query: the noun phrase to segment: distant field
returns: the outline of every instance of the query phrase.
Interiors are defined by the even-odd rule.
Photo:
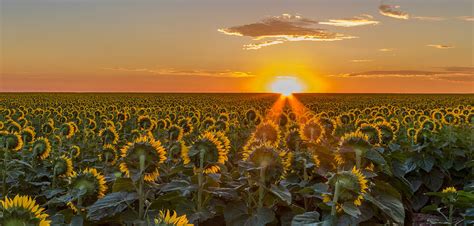
[[[147,224],[164,225],[157,216],[177,212],[178,219],[199,225],[297,225],[405,224],[473,222],[474,215],[474,95],[334,94],[297,94],[287,97],[274,94],[47,94],[34,93],[16,94],[2,93],[0,97],[0,169],[2,181],[1,197],[13,199],[17,195],[29,195],[43,210],[37,213],[38,222],[49,221],[56,225],[82,222],[86,224]],[[4,211],[0,216],[10,216],[11,212]]]

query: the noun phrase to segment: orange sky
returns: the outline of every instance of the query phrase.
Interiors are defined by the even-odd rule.
[[[311,0],[277,2],[269,0],[256,1],[181,0],[177,1],[73,0],[66,1],[50,0],[5,0],[1,2],[0,91],[7,92],[39,91],[136,92],[268,92],[271,82],[280,76],[293,76],[304,82],[307,92],[418,93],[474,93],[473,29],[472,0],[449,1],[433,0],[429,2],[405,0],[377,2],[368,0],[352,1],[347,0],[335,1]]]

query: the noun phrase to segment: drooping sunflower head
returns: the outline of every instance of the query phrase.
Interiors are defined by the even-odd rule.
[[[115,165],[116,162],[119,156],[116,149],[114,145],[108,144],[107,144],[103,146],[102,150],[99,154],[99,156],[98,156],[100,161],[104,161],[107,164],[111,165]]]
[[[178,141],[182,139],[184,134],[184,132],[183,128],[177,125],[172,125],[168,130],[169,139],[172,141]]]
[[[338,186],[340,186],[340,190],[338,200],[338,204],[342,205],[346,202],[352,202],[356,206],[362,205],[363,195],[367,193],[369,186],[367,178],[363,175],[361,171],[354,166],[351,171],[341,171],[336,174],[328,180],[328,184],[333,190],[338,182]]]
[[[194,142],[189,151],[188,154],[190,161],[196,169],[200,168],[201,160],[203,164],[203,169],[204,173],[218,173],[220,170],[220,165],[223,165],[228,159],[228,151],[225,147],[216,133],[209,132],[205,132],[200,135],[198,139]]]
[[[28,143],[32,142],[35,138],[36,132],[35,134],[34,128],[30,127],[26,127],[28,128],[24,128],[21,132],[21,137],[23,138],[24,142],[28,144]]]
[[[70,149],[71,154],[73,158],[78,158],[80,156],[81,152],[81,150],[79,146],[75,145],[73,145]]]
[[[286,133],[285,140],[286,147],[290,150],[295,151],[298,149],[301,142],[300,132],[299,129],[293,128],[295,129],[291,129]]]
[[[71,177],[70,181],[70,189],[84,190],[85,192],[82,197],[82,201],[83,201],[82,205],[87,206],[92,204],[99,199],[105,196],[105,194],[108,188],[107,187],[105,177],[94,168],[87,168],[78,174],[74,173]]]
[[[183,129],[184,133],[185,134],[189,134],[193,132],[194,127],[192,123],[190,118],[184,118],[180,120],[179,119],[178,125]]]
[[[149,116],[141,115],[140,115],[137,120],[138,125],[140,129],[145,130],[149,130],[151,129],[153,125],[153,121],[152,120]]]
[[[269,121],[267,121],[257,126],[256,131],[252,134],[252,138],[263,143],[270,143],[270,144],[275,146],[279,144],[280,140],[280,132],[277,126],[273,122]]]
[[[384,144],[386,145],[395,140],[396,136],[396,135],[393,128],[390,123],[386,122],[381,122],[383,123],[378,123],[376,124],[377,128],[381,131],[382,135],[381,138],[382,144]]]
[[[43,133],[46,134],[46,135],[51,133],[54,129],[54,125],[51,123],[46,123],[42,125],[42,129],[41,127]]]
[[[166,159],[166,150],[162,145],[160,141],[154,139],[147,136],[141,136],[134,141],[127,144],[121,150],[121,157],[123,158],[123,162],[120,165],[120,169],[126,176],[130,176],[133,172],[133,174],[139,173],[140,169],[140,158],[144,158],[144,181],[152,181],[156,180],[159,175],[159,165],[163,163]]]
[[[311,120],[303,124],[300,128],[300,134],[302,139],[308,142],[313,143],[319,143],[321,138],[324,136],[325,130],[317,120]]]
[[[155,225],[160,226],[193,226],[193,224],[190,224],[186,216],[187,215],[184,215],[178,216],[176,212],[174,211],[173,210],[172,214],[170,210],[165,210],[167,211],[160,210],[159,216],[154,220]]]
[[[46,159],[50,154],[51,150],[51,145],[48,139],[43,137],[40,137],[36,139],[35,140],[31,146],[30,150],[32,151],[34,156],[38,157],[42,160]]]
[[[368,137],[368,141],[369,141],[371,145],[379,145],[382,139],[382,133],[378,127],[376,125],[372,124],[363,124],[356,130],[362,133]]]
[[[109,126],[99,131],[99,135],[101,138],[104,144],[117,144],[119,137],[118,133],[116,131],[115,127]]]
[[[17,195],[12,199],[6,197],[2,200],[0,200],[1,208],[3,213],[2,220],[2,225],[8,226],[25,225],[32,225],[49,226],[50,224],[49,215],[45,213],[44,208],[41,208],[36,202],[36,201],[29,196],[23,196]]]
[[[368,140],[368,136],[364,134],[361,132],[353,132],[344,135],[339,143],[338,150],[338,152],[342,153],[347,152],[357,152],[355,151],[365,152],[371,148],[371,145]]]
[[[201,123],[201,127],[204,131],[205,130],[211,127],[215,124],[216,120],[210,117],[208,117],[202,121]]]
[[[75,133],[75,128],[71,121],[70,123],[63,123],[59,129],[60,135],[64,136],[65,138],[69,139],[73,137]]]
[[[14,151],[18,151],[22,149],[24,144],[22,139],[20,135],[17,133],[11,133],[6,132],[2,133],[0,141],[2,146],[2,147],[6,147],[9,150]]]
[[[435,122],[429,119],[425,119],[421,124],[421,127],[431,131],[435,131],[436,130],[436,126]]]
[[[55,176],[63,177],[67,176],[68,177],[72,176],[74,173],[73,168],[73,164],[71,159],[65,156],[64,156],[57,158],[53,163],[53,171]]]
[[[423,144],[427,142],[432,133],[431,131],[425,128],[422,127],[417,130],[416,130],[414,138],[414,142],[418,144]]]
[[[335,130],[336,124],[337,123],[333,120],[327,117],[320,117],[319,116],[318,121],[323,127],[325,131],[325,134],[328,135],[333,134]]]
[[[169,159],[167,160],[172,160],[173,162],[177,162],[181,159],[183,159],[184,164],[188,164],[190,160],[189,160],[188,156],[189,150],[184,141],[182,140],[178,140],[180,141],[175,141],[170,144],[169,147],[168,153]]]

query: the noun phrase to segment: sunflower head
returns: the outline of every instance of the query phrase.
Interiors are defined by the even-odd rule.
[[[169,139],[172,141],[177,141],[182,140],[184,133],[184,132],[183,128],[177,125],[172,125],[168,130]]]
[[[432,132],[429,130],[425,128],[422,127],[417,130],[416,130],[414,138],[415,143],[419,144],[423,144],[427,142],[427,139],[431,136]]]
[[[184,159],[188,156],[189,151],[188,148],[183,140],[179,140],[179,141],[172,142],[169,147],[169,151],[168,155],[170,159],[167,160],[171,160],[175,162],[179,161],[180,158],[183,158],[184,162],[184,164],[188,164],[189,163],[189,159],[187,160]]]
[[[186,216],[187,215],[184,215],[178,216],[176,212],[175,211],[171,212],[170,210],[165,210],[167,211],[160,210],[159,216],[154,220],[155,225],[160,226],[193,226],[193,224],[190,224]]]
[[[134,141],[127,144],[121,150],[121,157],[123,158],[123,162],[120,165],[120,170],[126,175],[130,177],[131,173],[135,174],[139,173],[140,169],[140,158],[144,158],[145,162],[144,179],[146,181],[152,181],[156,180],[159,175],[159,165],[163,163],[166,159],[166,151],[161,142],[147,136],[141,136]]]
[[[394,140],[395,140],[396,136],[393,128],[391,124],[387,122],[376,123],[377,128],[381,131],[381,140],[382,144],[388,145],[388,144]]]
[[[195,168],[199,168],[202,160],[204,173],[218,173],[220,170],[220,165],[223,165],[228,159],[228,151],[222,141],[222,137],[220,138],[216,133],[210,132],[205,132],[199,136],[199,138],[193,144],[190,149],[188,153],[189,160],[193,164]]]
[[[333,120],[327,117],[320,117],[318,120],[318,121],[323,127],[325,131],[326,136],[327,135],[329,134],[329,135],[334,133],[336,125],[336,122]]]
[[[283,152],[278,150],[273,146],[269,143],[262,143],[257,145],[252,146],[249,150],[242,153],[242,160],[243,160],[258,168],[264,168],[266,171],[266,177],[267,181],[273,181],[281,177],[291,166],[291,160],[292,156],[291,152]],[[259,173],[255,170],[251,172],[254,176],[258,176]]]
[[[46,159],[50,154],[51,150],[51,145],[48,139],[43,137],[38,137],[40,138],[35,139],[30,149],[33,153],[34,156],[38,157],[42,160]]]
[[[285,143],[287,148],[293,151],[295,151],[299,149],[299,145],[301,142],[300,132],[299,129],[290,129],[286,134],[285,139]]]
[[[63,156],[61,157],[56,159],[53,163],[53,167],[54,175],[57,176],[61,177],[68,176],[68,177],[73,175],[74,173],[73,168],[73,164],[71,159],[65,156]]]
[[[372,147],[371,146],[368,140],[368,136],[364,134],[361,132],[351,132],[353,133],[346,134],[342,137],[338,147],[338,152],[343,152],[341,153],[348,152],[352,152],[359,151],[364,152],[370,149]]]
[[[17,151],[21,150],[22,149],[24,144],[22,139],[20,135],[17,133],[13,133],[3,132],[0,137],[0,140],[2,147],[6,147],[8,150]]]
[[[183,129],[184,133],[184,134],[188,134],[192,133],[194,128],[190,118],[184,118],[180,120],[179,119],[178,125]]]
[[[114,146],[110,144],[107,144],[103,146],[102,150],[99,154],[99,156],[98,156],[100,161],[104,161],[107,164],[111,165],[115,165],[116,162],[119,156],[115,147],[116,146]]]
[[[70,179],[70,189],[84,190],[83,197],[82,195],[83,206],[87,206],[92,204],[99,199],[105,196],[105,192],[107,191],[107,187],[105,177],[94,168],[87,168],[78,174],[74,173]]]
[[[79,146],[75,145],[72,146],[70,151],[73,158],[78,158],[80,156],[81,150]]]
[[[73,123],[69,122],[71,123],[63,123],[59,129],[60,134],[68,139],[73,137],[75,133],[75,129],[76,129],[73,124]]]
[[[142,115],[138,117],[137,122],[140,129],[145,130],[150,130],[152,128],[153,124],[153,123],[152,119],[148,116],[147,116]]]
[[[361,171],[354,166],[351,171],[343,171],[339,172],[329,179],[328,183],[331,188],[334,189],[337,182],[340,187],[340,191],[338,200],[338,204],[344,205],[345,202],[352,202],[356,206],[361,206],[363,199],[363,195],[368,192],[368,181]]]
[[[2,200],[0,200],[1,207],[3,213],[2,220],[2,225],[8,226],[25,225],[32,225],[49,226],[50,224],[49,215],[44,212],[44,208],[41,208],[36,202],[36,201],[29,196],[23,196],[17,195],[12,199],[6,197]]]
[[[43,123],[42,129],[41,127],[43,133],[46,134],[50,134],[54,129],[54,124],[50,123],[45,123],[44,125]]]
[[[325,135],[324,134],[325,130],[317,120],[310,120],[301,126],[300,129],[301,138],[306,141],[310,143],[319,143],[321,138]]]
[[[270,121],[267,121],[263,123],[259,125],[258,125],[255,131],[252,136],[252,139],[254,139],[263,143],[270,143],[270,145],[274,145],[275,146],[279,144],[280,140],[280,132],[278,128],[274,123]]]
[[[33,141],[35,137],[36,133],[35,134],[34,128],[30,127],[28,127],[24,129],[21,132],[21,136],[23,139],[25,143],[29,143]]]
[[[357,131],[362,133],[368,137],[368,141],[369,141],[371,145],[379,145],[382,139],[382,133],[381,131],[376,125],[372,124],[362,124],[357,130]]]
[[[117,144],[119,137],[118,133],[116,131],[115,127],[111,126],[109,126],[99,131],[99,135],[101,138],[104,144]]]

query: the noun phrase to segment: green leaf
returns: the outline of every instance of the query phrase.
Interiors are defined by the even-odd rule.
[[[280,186],[272,185],[270,189],[271,192],[283,201],[288,205],[292,205],[291,204],[292,199],[291,194],[287,188],[283,186],[279,185]]]
[[[345,202],[342,206],[343,209],[346,214],[347,212],[347,214],[357,218],[361,213],[359,209],[351,202]]]
[[[114,216],[119,213],[126,209],[128,205],[129,205],[133,202],[138,199],[138,195],[136,193],[120,192],[115,192],[107,195],[101,199],[100,199],[86,209],[88,210],[87,218],[91,220],[99,220],[105,218]]]
[[[135,191],[133,181],[129,178],[117,178],[114,183],[112,188],[112,192],[131,192]]]
[[[70,226],[82,226],[83,224],[83,222],[84,220],[82,216],[75,216],[71,219],[71,223]]]
[[[272,222],[275,218],[274,212],[270,209],[266,208],[259,208],[256,213],[249,217],[247,220],[244,225],[247,226],[260,226],[265,225]]]
[[[250,213],[245,203],[241,202],[237,203],[229,203],[224,210],[224,216],[227,226],[262,226],[274,221],[275,220],[275,216],[274,212],[270,209],[266,208],[259,208],[256,212]]]
[[[366,158],[373,161],[374,162],[379,165],[385,165],[386,163],[385,159],[383,157],[378,151],[371,149],[372,150],[368,150],[365,154],[365,158]]]
[[[424,155],[422,159],[421,159],[417,162],[418,166],[424,170],[424,171],[429,172],[431,171],[432,167],[433,167],[435,162],[435,158],[433,156],[429,155]]]
[[[422,176],[423,184],[432,191],[434,192],[439,191],[442,186],[444,177],[444,175],[440,170],[434,169],[428,174],[423,177]]]
[[[291,223],[292,226],[308,226],[317,225],[317,223],[320,223],[320,219],[319,221],[320,216],[319,212],[315,211],[311,211],[313,212],[308,212],[298,215],[294,216]]]
[[[382,211],[389,216],[396,222],[403,225],[405,216],[404,207],[400,199],[400,194],[388,184],[383,182],[377,182],[375,187],[373,190],[372,194],[368,194],[364,195],[364,198],[376,206]]]

